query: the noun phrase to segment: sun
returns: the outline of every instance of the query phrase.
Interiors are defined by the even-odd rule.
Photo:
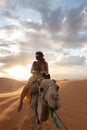
[[[25,68],[27,67],[21,66],[15,66],[11,68],[6,70],[6,71],[10,76],[19,80],[27,80],[30,76],[32,74],[29,73],[29,69]]]

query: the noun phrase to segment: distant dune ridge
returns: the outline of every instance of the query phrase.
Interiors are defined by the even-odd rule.
[[[23,85],[23,82],[15,80],[16,79],[4,78],[0,78],[0,93],[7,93],[13,91],[14,91],[19,88]]]
[[[59,91],[61,107],[57,112],[60,116],[68,128],[68,130],[87,130],[87,79],[83,79],[85,80],[65,80],[57,81],[58,85],[60,86],[60,90]],[[17,107],[20,95],[21,92],[24,86],[24,83],[13,79],[5,78],[0,78],[0,130],[31,130],[31,124],[29,110],[29,105],[27,100],[25,97],[23,108],[21,112],[17,112]],[[49,130],[47,129],[54,130],[58,130],[54,125],[51,119],[50,117],[48,121],[44,123],[43,128],[45,130]],[[63,128],[62,130],[64,130]]]

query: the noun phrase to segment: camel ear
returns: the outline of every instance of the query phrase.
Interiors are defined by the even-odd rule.
[[[57,85],[56,86],[58,91],[60,87]]]
[[[51,80],[55,83],[56,83],[56,80],[54,79]]]

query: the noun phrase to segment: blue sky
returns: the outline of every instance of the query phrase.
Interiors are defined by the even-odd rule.
[[[39,50],[43,52],[47,61],[48,61],[49,65],[49,71],[52,77],[52,78],[59,79],[80,79],[87,78],[87,0],[33,0],[35,1],[29,0],[1,0],[0,3],[0,58],[0,77],[4,76],[5,77],[10,77],[20,79],[28,79],[30,76],[30,70],[33,60],[35,60],[35,52]],[[16,70],[20,70],[19,72]],[[20,72],[21,74],[18,73]]]

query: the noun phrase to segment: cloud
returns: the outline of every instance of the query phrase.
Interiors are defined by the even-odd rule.
[[[59,7],[53,8],[53,2],[49,0],[47,1],[41,0],[43,1],[38,0],[34,1],[28,0],[21,0],[23,1],[18,1],[17,5],[18,5],[23,8],[32,9],[36,11],[36,14],[38,11],[41,15],[40,19],[41,21],[41,25],[39,22],[37,23],[34,21],[29,22],[25,21],[23,21],[19,20],[19,17],[13,15],[11,11],[10,12],[6,10],[2,14],[9,18],[9,24],[12,20],[10,19],[13,19],[12,25],[17,25],[16,28],[18,27],[18,24],[21,28],[20,27],[21,32],[23,27],[24,28],[26,32],[24,32],[26,35],[27,37],[28,31],[26,31],[32,29],[35,31],[39,31],[39,32],[44,30],[45,31],[49,34],[48,35],[50,34],[50,39],[55,43],[56,41],[56,44],[62,46],[60,47],[73,48],[81,48],[86,45],[87,37],[86,38],[87,33],[85,30],[85,33],[84,30],[84,29],[87,25],[85,21],[86,21],[86,13],[83,13],[86,7],[87,6],[83,3],[77,6],[73,7],[70,9],[66,9],[62,7],[61,8]],[[82,36],[82,31],[83,33],[84,32],[83,35]],[[31,32],[30,32],[28,33],[33,33]],[[38,6],[37,4],[38,2]],[[42,33],[41,34],[42,36]],[[32,39],[33,41],[33,38]]]
[[[24,21],[20,23],[22,24],[22,26],[28,30],[29,29],[33,29],[33,31],[36,30],[34,31],[39,31],[45,29],[44,25],[39,23],[40,22],[36,23],[33,22],[31,21],[32,22]]]
[[[0,0],[0,6],[2,7],[6,7],[9,2],[9,0],[2,0],[4,1]]]
[[[1,66],[0,66],[3,70],[6,68],[13,67],[11,66],[22,64],[26,66],[28,63],[32,63],[32,61],[35,57],[34,56],[35,52],[39,50],[44,52],[46,56],[47,61],[49,61],[50,67],[54,70],[58,68],[59,67],[62,71],[63,73],[63,67],[69,68],[71,69],[70,65],[71,67],[72,65],[72,69],[76,68],[78,69],[77,65],[81,67],[85,66],[86,62],[86,58],[87,58],[85,50],[87,49],[86,45],[87,43],[87,9],[86,4],[82,3],[75,6],[74,5],[67,8],[61,5],[61,8],[58,3],[60,1],[56,0],[34,0],[36,1],[28,0],[22,0],[8,1],[9,5],[8,5],[6,0],[3,1],[4,6],[1,7],[0,14],[1,19],[3,18],[4,22],[4,26],[0,26],[0,62]],[[74,51],[78,48],[79,52],[79,53]],[[30,12],[34,12],[34,16],[31,13],[30,15]],[[83,50],[83,53],[81,53],[81,50]],[[38,17],[32,18],[35,16],[37,16]],[[26,15],[26,18],[23,16]],[[66,51],[64,50],[67,49]]]
[[[1,14],[3,17],[12,18],[13,18],[12,11],[11,10],[3,9],[5,10],[1,10]]]
[[[83,19],[84,17],[83,12],[85,5],[83,7],[83,4],[79,5],[81,6],[70,8],[72,9],[68,10],[66,18],[66,27],[67,31],[66,29],[68,35],[70,35],[71,36],[72,35],[76,35],[80,30],[81,32],[81,30],[83,26]]]
[[[60,62],[56,64],[65,66],[68,65],[66,66],[71,66],[75,65],[73,66],[78,65],[84,65],[86,60],[85,56],[65,56],[61,58],[61,62]]]
[[[55,34],[56,33],[60,32],[61,28],[62,30],[63,18],[63,13],[61,8],[57,8],[57,9],[51,12],[50,15],[50,17],[49,15],[46,21],[47,25],[49,31]]]
[[[18,4],[20,0],[0,0],[0,5],[1,9],[5,8],[3,9],[9,9],[14,10]]]
[[[62,23],[61,25],[62,22],[62,17],[63,19],[62,15],[62,11],[61,8],[58,8],[54,10],[52,10],[52,6],[54,2],[53,2],[49,0],[48,1],[44,0],[40,1],[40,0],[33,1],[29,0],[30,1],[26,0],[27,1],[22,0],[20,4],[24,7],[28,7],[26,8],[31,9],[38,11],[41,15],[41,18],[43,25],[44,26],[50,31],[53,33],[53,32],[57,32],[60,30]]]
[[[45,30],[49,31],[52,36],[52,40],[58,44],[60,44],[61,47],[76,48],[81,48],[85,45],[87,41],[87,36],[86,38],[87,32],[83,29],[87,27],[87,25],[85,21],[86,17],[87,14],[85,14],[83,13],[86,7],[86,3],[85,5],[83,1],[83,3],[77,6],[74,6],[70,9],[71,8],[67,9],[58,7],[54,9],[50,7],[52,6],[49,5],[53,5],[52,0],[51,2],[41,1],[37,0],[36,2],[31,1],[27,1],[27,0],[25,2],[22,0],[22,6],[29,8],[31,8],[37,11],[41,14],[42,25],[36,24],[38,23],[33,23],[29,24],[32,28],[40,30],[44,28],[45,28]],[[84,32],[84,33],[82,36],[81,33]],[[38,5],[36,3],[37,1]]]
[[[31,62],[32,56],[31,54],[21,53],[19,54],[15,55],[17,54],[12,55],[12,54],[8,56],[3,57],[5,58],[0,58],[0,62],[5,64],[2,66],[3,70],[6,68],[9,68],[16,65],[16,66],[19,65],[24,65],[24,66],[28,65],[29,62]]]

